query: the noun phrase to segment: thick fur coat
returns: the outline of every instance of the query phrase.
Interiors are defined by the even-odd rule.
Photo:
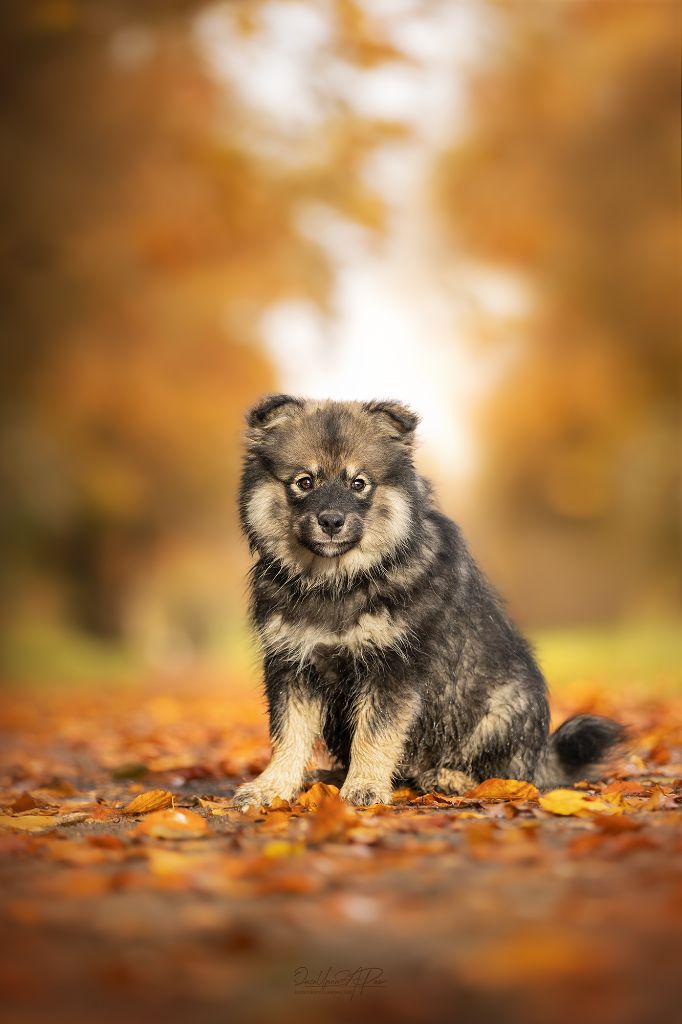
[[[240,499],[241,524],[256,558],[252,573],[252,617],[262,648],[273,755],[263,774],[238,788],[234,802],[242,809],[297,795],[316,740],[321,738],[346,775],[340,795],[355,805],[390,801],[392,786],[399,782],[461,794],[488,776],[525,779],[542,786],[566,784],[593,773],[623,732],[615,722],[593,716],[573,717],[550,737],[547,687],[531,651],[470,554],[457,526],[436,508],[429,484],[415,471],[412,454],[417,417],[401,403],[312,401],[278,395],[266,398],[250,412]]]

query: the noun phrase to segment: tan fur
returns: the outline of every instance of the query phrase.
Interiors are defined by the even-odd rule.
[[[367,516],[365,534],[357,546],[339,557],[328,558],[317,556],[302,545],[288,526],[288,518],[279,483],[273,480],[260,484],[250,499],[247,509],[247,519],[266,549],[296,573],[305,574],[305,585],[311,589],[323,582],[332,582],[336,579],[342,585],[359,573],[368,571],[384,557],[392,553],[407,541],[409,530],[409,507],[403,494],[395,488],[384,487],[380,497]],[[390,510],[390,518],[381,520],[381,510]]]
[[[259,633],[263,645],[268,651],[285,653],[296,658],[300,665],[311,660],[314,653],[320,649],[342,648],[359,655],[366,647],[403,649],[409,645],[409,626],[400,619],[392,618],[385,608],[380,613],[375,615],[367,613],[360,616],[355,624],[345,630],[337,632],[320,627],[285,621],[280,613],[271,616]]]
[[[341,797],[352,803],[367,802],[362,795],[369,792],[376,802],[391,803],[392,778],[398,767],[409,729],[419,707],[419,698],[414,695],[404,701],[397,716],[391,723],[376,728],[374,709],[371,700],[365,699],[358,706],[348,774],[341,790]]]
[[[440,549],[437,533],[431,524],[427,522],[425,530],[426,536],[421,546],[419,559],[415,559],[407,566],[401,566],[388,571],[387,578],[393,584],[401,588],[409,588],[426,575],[430,570]]]
[[[288,800],[295,796],[302,787],[305,770],[312,754],[315,740],[321,735],[323,722],[320,701],[290,693],[283,723],[279,735],[273,739],[273,751],[271,761],[262,773],[252,782],[239,786],[234,797],[234,805],[244,811],[250,806],[269,805],[275,797]]]
[[[291,543],[286,504],[279,481],[272,479],[260,483],[251,496],[247,508],[247,518],[265,549],[274,556],[279,557],[286,553]]]

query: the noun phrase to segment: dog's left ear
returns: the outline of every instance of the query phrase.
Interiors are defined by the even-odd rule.
[[[268,445],[270,438],[274,440],[275,428],[284,423],[303,408],[304,404],[303,400],[286,394],[275,394],[266,396],[253,406],[246,415],[247,427],[245,438],[247,448],[253,450],[262,449]]]
[[[372,415],[376,415],[392,436],[406,444],[411,445],[414,441],[415,430],[419,422],[419,416],[408,407],[399,401],[374,401],[363,404],[365,411]]]
[[[265,429],[270,428],[285,420],[296,410],[303,406],[303,401],[298,398],[284,394],[275,394],[266,396],[250,409],[246,416],[249,427],[259,429]]]

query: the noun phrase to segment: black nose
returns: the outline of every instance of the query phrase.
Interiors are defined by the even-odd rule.
[[[334,510],[326,510],[318,514],[318,522],[323,531],[329,534],[330,537],[339,532],[343,526],[345,521],[345,517],[341,512]]]

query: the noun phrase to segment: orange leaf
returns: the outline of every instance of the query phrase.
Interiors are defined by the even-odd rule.
[[[16,816],[6,815],[0,815],[0,828],[6,828],[24,831],[41,831],[56,828],[59,824],[59,815],[33,814],[21,814]]]
[[[310,789],[299,797],[297,802],[302,806],[311,810],[319,808],[323,801],[331,796],[338,796],[339,792],[338,787],[323,783],[315,783]]]
[[[151,812],[133,831],[134,835],[146,835],[166,839],[187,839],[203,837],[210,833],[210,829],[206,820],[197,813],[190,810],[174,808]]]
[[[64,814],[37,814],[25,813],[17,815],[0,815],[0,828],[7,828],[21,831],[38,832],[53,829],[63,825],[75,824],[85,820],[87,816],[83,811]]]
[[[338,793],[324,796],[309,823],[308,836],[312,842],[319,842],[333,838],[337,839],[346,834],[351,826],[358,823],[358,814],[339,797]]]
[[[173,806],[174,797],[173,794],[167,791],[159,790],[151,790],[138,795],[123,808],[123,813],[131,815],[140,814],[145,814]]]
[[[486,801],[507,800],[537,800],[540,795],[539,790],[529,782],[510,779],[492,778],[486,780],[467,793],[467,797]]]
[[[279,797],[275,797],[269,806],[269,811],[291,811],[291,807],[290,802]]]

